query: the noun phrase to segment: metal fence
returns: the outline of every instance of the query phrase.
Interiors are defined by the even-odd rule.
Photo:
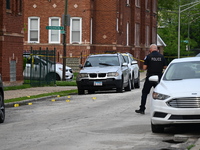
[[[41,48],[38,50],[34,50],[24,51],[23,57],[24,61],[24,72],[23,70],[24,82],[25,84],[29,84],[32,86],[38,86],[51,85],[55,85],[56,81],[56,66],[55,55],[56,50],[48,50],[48,47],[46,50],[42,50]]]

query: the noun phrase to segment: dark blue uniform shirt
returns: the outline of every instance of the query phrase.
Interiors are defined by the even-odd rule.
[[[144,61],[144,65],[147,65],[147,76],[156,75],[161,75],[163,71],[163,67],[166,66],[167,66],[166,61],[163,55],[156,51],[153,51],[153,52],[146,56]]]

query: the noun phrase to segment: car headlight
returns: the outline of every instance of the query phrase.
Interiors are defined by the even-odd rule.
[[[106,75],[109,77],[114,76],[118,76],[120,74],[117,72],[110,72]]]
[[[160,100],[164,100],[170,97],[170,96],[162,94],[155,92],[153,92],[152,97],[155,99]]]
[[[79,78],[83,78],[88,77],[88,74],[86,73],[79,73],[78,76]]]

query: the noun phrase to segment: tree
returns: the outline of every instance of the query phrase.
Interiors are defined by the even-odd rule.
[[[165,47],[164,55],[167,56],[177,57],[178,29],[178,6],[181,5],[181,6],[192,2],[196,0],[169,0],[165,1],[161,0],[158,0],[158,34],[160,35],[167,45],[166,49]],[[200,34],[199,36],[200,30],[200,23],[199,25],[200,19],[199,14],[200,4],[190,9],[181,13],[181,38],[180,36],[181,42],[181,46],[180,48],[182,57],[190,55],[194,55],[192,51],[187,51],[187,48],[191,50],[196,48],[200,48]]]

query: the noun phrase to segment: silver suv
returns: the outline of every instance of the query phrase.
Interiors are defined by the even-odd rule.
[[[136,88],[140,88],[140,76],[139,67],[137,61],[135,60],[134,59],[132,55],[133,54],[127,53],[122,53],[122,54],[124,57],[128,65],[130,73],[131,79],[131,87],[132,89]]]
[[[123,88],[126,91],[131,91],[131,83],[129,69],[127,64],[125,61],[124,57],[119,53],[115,53],[117,54],[106,54],[90,55],[86,60],[84,65],[82,66],[80,71],[76,79],[78,90],[78,94],[84,94],[87,89],[89,94],[93,93],[98,90],[107,90],[116,89],[117,92],[123,92]]]

